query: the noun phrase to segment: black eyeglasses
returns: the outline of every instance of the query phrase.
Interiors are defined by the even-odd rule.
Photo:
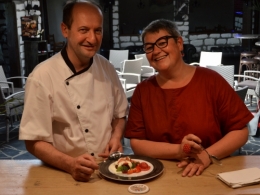
[[[168,44],[168,39],[170,38],[174,38],[174,39],[178,37],[175,36],[164,36],[159,38],[153,43],[146,43],[143,45],[143,49],[146,54],[150,53],[154,51],[154,48],[155,44],[158,48],[165,48]]]

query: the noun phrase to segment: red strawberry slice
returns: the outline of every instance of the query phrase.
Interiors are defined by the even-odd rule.
[[[185,152],[187,154],[191,152],[191,146],[188,144],[184,144],[183,147],[183,152]]]

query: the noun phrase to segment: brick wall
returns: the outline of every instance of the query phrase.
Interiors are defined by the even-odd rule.
[[[41,12],[38,10],[35,11],[33,10],[30,11],[29,14],[25,8],[27,4],[27,2],[26,1],[16,0],[18,1],[14,1],[14,2],[16,6],[16,17],[17,21],[18,37],[20,48],[19,47],[20,53],[20,57],[21,71],[21,75],[25,75],[25,68],[24,51],[24,43],[22,39],[21,18],[21,17],[31,15],[36,15],[38,18],[38,29],[41,29]],[[37,0],[32,0],[32,8],[34,5],[38,5],[40,8],[40,2]]]
[[[205,34],[193,35],[189,35],[189,21],[188,20],[184,21],[176,22],[181,33],[184,41],[184,43],[188,43],[194,45],[196,48],[198,53],[203,50],[204,51],[208,51],[214,46],[230,46],[241,45],[241,40],[236,38],[234,38],[235,33],[225,33],[219,34],[221,33]],[[113,47],[116,48],[124,48],[128,46],[135,45],[142,45],[142,41],[140,36],[137,35],[133,36],[119,36],[119,2],[120,1],[116,0],[114,5],[113,8],[113,40],[114,44]],[[237,18],[236,21],[236,26],[237,26],[242,29],[242,22],[241,18]]]

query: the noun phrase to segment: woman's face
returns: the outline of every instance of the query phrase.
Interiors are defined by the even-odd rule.
[[[169,70],[170,68],[174,68],[178,63],[182,61],[182,56],[181,52],[183,49],[183,41],[181,37],[177,38],[177,43],[175,40],[176,38],[174,38],[165,30],[160,30],[159,32],[153,33],[147,33],[144,38],[144,46],[148,49],[149,49],[153,48],[153,51],[147,54],[146,53],[147,58],[149,61],[151,66],[157,70],[159,72],[165,70]],[[156,45],[154,44],[156,41]]]

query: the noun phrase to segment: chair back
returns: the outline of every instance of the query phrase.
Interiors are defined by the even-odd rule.
[[[232,88],[234,88],[234,65],[227,65],[223,66],[205,66],[208,68],[217,72],[229,83]]]
[[[6,79],[5,73],[2,66],[0,64],[0,81],[8,82],[7,81],[7,77]],[[7,83],[0,83],[1,88],[4,89],[8,89],[9,87]]]
[[[248,86],[243,86],[245,87],[239,88],[235,90],[238,95],[243,102],[244,102],[247,94],[248,88]]]
[[[143,62],[143,58],[139,58],[139,59],[128,60],[124,60],[123,64],[123,68],[122,73],[133,73],[142,75],[141,74],[141,67]]]
[[[150,66],[150,64],[146,56],[146,54],[136,54],[135,57],[135,59],[143,58],[143,62],[142,65],[145,66]]]
[[[50,49],[53,50],[54,50],[55,42],[54,34],[49,34],[48,37],[48,42],[50,45]]]
[[[65,41],[61,41],[63,42],[56,42],[54,45],[54,53],[57,53],[62,50],[62,49],[65,45],[66,44]]]
[[[199,65],[203,67],[210,66],[217,66],[221,65],[222,57],[222,52],[209,52],[201,51],[200,59],[199,64]]]
[[[110,63],[112,63],[116,70],[120,71],[121,73],[122,69],[122,65],[123,61],[128,59],[129,50],[109,50],[109,59]]]

